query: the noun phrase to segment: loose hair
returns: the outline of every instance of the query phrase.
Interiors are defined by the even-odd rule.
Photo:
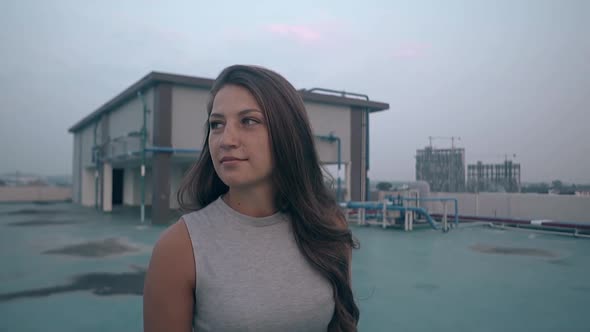
[[[215,96],[225,85],[236,85],[247,89],[254,97],[262,109],[268,125],[274,169],[271,177],[275,194],[274,205],[290,217],[295,239],[300,251],[309,263],[331,283],[335,305],[333,316],[328,326],[328,331],[356,331],[359,317],[359,311],[352,293],[350,276],[351,252],[352,248],[358,248],[358,243],[349,229],[343,214],[332,193],[325,185],[322,171],[317,154],[312,131],[302,98],[293,86],[282,76],[268,69],[253,66],[235,65],[224,69],[213,84],[207,109],[210,115]],[[205,130],[207,134],[199,158],[183,179],[177,197],[181,209],[185,211],[198,210],[206,206],[228,191],[228,187],[215,172],[208,143],[209,127],[207,122]]]

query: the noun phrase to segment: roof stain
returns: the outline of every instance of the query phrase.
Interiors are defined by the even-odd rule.
[[[79,244],[71,245],[45,251],[43,254],[58,254],[94,258],[99,258],[131,252],[139,251],[139,248],[130,245],[122,242],[120,238],[109,238],[98,241],[92,241]]]
[[[559,256],[555,253],[547,250],[534,248],[518,247],[510,247],[496,246],[480,244],[477,244],[470,246],[470,249],[481,253],[492,254],[506,255],[525,256],[536,257],[551,258],[555,258]]]
[[[32,298],[45,297],[56,294],[77,291],[89,291],[98,296],[127,295],[142,295],[145,276],[145,268],[131,266],[136,270],[132,272],[114,273],[90,273],[75,276],[69,284],[42,288],[32,289],[22,291],[0,294],[0,302],[5,302],[25,298]]]
[[[44,209],[19,209],[21,210],[9,211],[0,213],[0,214],[7,215],[36,215],[40,214],[47,215],[53,215],[67,213],[67,212],[62,210]]]
[[[18,226],[22,227],[41,226],[52,226],[67,225],[76,224],[78,223],[74,221],[60,220],[47,220],[37,219],[35,220],[31,220],[15,222],[11,222],[4,225],[9,226]]]

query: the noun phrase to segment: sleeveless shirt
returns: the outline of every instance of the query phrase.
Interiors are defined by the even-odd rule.
[[[331,283],[310,265],[303,256],[296,243],[288,216],[279,212],[271,216],[258,218],[245,215],[233,209],[220,198],[200,210],[182,216],[188,230],[194,253],[196,271],[194,331],[326,331],[335,309]]]

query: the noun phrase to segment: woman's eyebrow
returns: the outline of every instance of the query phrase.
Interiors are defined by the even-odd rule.
[[[253,113],[255,112],[263,114],[261,113],[263,112],[257,109],[245,109],[239,112],[238,113],[239,116],[242,116],[249,113]],[[211,113],[209,116],[209,118],[224,118],[224,115],[220,113]]]

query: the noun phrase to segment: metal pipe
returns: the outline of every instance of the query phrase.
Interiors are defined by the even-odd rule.
[[[346,95],[360,97],[365,99],[368,101],[370,100],[368,96],[369,95],[364,94],[349,92],[347,92],[343,90],[335,90],[331,89],[319,88],[315,87],[308,90],[304,89],[301,90],[304,91],[312,93],[316,91],[323,92],[333,93],[338,94],[342,97],[346,98]]]
[[[92,156],[95,161],[95,174],[94,172],[95,183],[94,188],[95,186],[95,209],[99,210],[98,209],[98,183],[99,179],[98,175],[99,169],[99,156],[97,152],[97,131],[99,119],[94,124],[93,142],[93,146],[92,150],[93,156]]]
[[[335,137],[337,141],[338,155],[338,169],[337,188],[337,202],[342,201],[341,192],[341,178],[340,174],[341,170],[341,141],[339,137]]]
[[[370,182],[368,177],[369,165],[369,135],[370,131],[369,120],[369,116],[370,112],[368,108],[365,109],[366,113],[366,119],[365,123],[366,127],[366,136],[365,157],[365,169],[366,197],[365,199],[368,200],[370,199]],[[368,97],[367,95],[367,100],[369,100]]]
[[[493,223],[489,223],[488,226],[492,228],[516,230],[521,231],[536,232],[546,234],[558,235],[569,236],[584,238],[590,238],[590,235],[585,234],[581,234],[576,231],[572,232],[573,233],[566,232],[562,232],[539,229],[525,228],[512,227],[508,227],[501,225],[497,225]]]
[[[448,201],[453,201],[455,206],[455,211],[454,222],[456,226],[457,226],[459,222],[458,209],[458,200],[455,198],[415,198],[399,197],[402,201],[406,200],[407,201],[439,201],[443,202]]]
[[[469,216],[460,215],[458,218],[465,221],[478,221],[498,223],[506,224],[523,225],[528,225],[542,227],[553,227],[558,228],[569,229],[590,230],[590,224],[582,222],[575,222],[547,220],[536,220],[524,219],[504,218],[493,217],[475,216]]]
[[[168,147],[160,147],[154,146],[156,147],[149,147],[145,148],[146,152],[159,153],[200,153],[200,150],[196,149],[179,149]],[[107,160],[111,160],[126,157],[126,156],[141,155],[143,150],[135,150],[137,151],[132,151],[121,154],[104,159]]]
[[[147,130],[146,126],[148,109],[143,95],[140,90],[136,93],[142,104],[143,108],[143,120],[141,129],[140,133],[141,141],[141,166],[140,170],[141,180],[141,211],[140,213],[141,223],[144,223],[145,219],[145,179],[146,167],[145,169],[146,153]]]
[[[337,185],[337,189],[336,198],[338,202],[342,201],[341,196],[341,179],[340,175],[341,165],[341,139],[337,136],[333,135],[333,133],[329,133],[331,134],[327,136],[325,135],[315,135],[316,138],[327,141],[332,142],[336,141],[337,143],[337,150],[338,148],[337,157],[338,168]]]
[[[152,147],[148,147],[144,149],[148,152],[155,152],[174,153],[200,153],[200,150],[196,149],[185,149],[181,148],[165,147],[154,146]]]

